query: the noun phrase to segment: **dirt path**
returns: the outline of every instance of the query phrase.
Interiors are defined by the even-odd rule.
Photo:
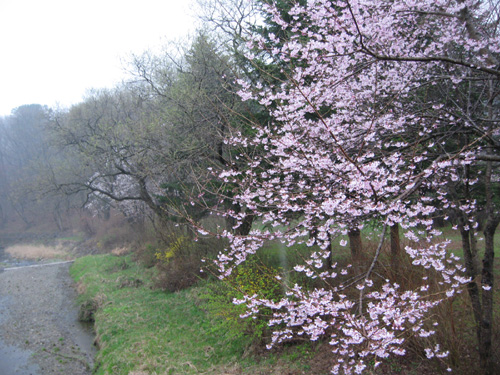
[[[0,375],[37,375],[60,374],[83,375],[91,374],[95,349],[92,344],[93,336],[89,328],[81,325],[77,320],[78,310],[75,304],[76,292],[73,287],[73,282],[68,272],[71,263],[67,263],[0,270]]]

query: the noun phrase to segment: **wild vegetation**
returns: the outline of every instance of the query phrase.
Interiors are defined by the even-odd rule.
[[[96,339],[99,349],[96,365],[96,374],[185,374],[208,373],[214,374],[261,373],[303,373],[312,365],[306,361],[312,356],[305,354],[313,350],[307,345],[289,349],[280,357],[275,353],[268,353],[257,363],[251,337],[237,333],[223,317],[207,313],[205,302],[208,284],[204,284],[176,293],[167,294],[154,288],[154,270],[144,268],[128,256],[100,255],[84,257],[77,260],[71,270],[72,275],[80,285],[82,309],[82,319],[95,321]],[[302,363],[292,361],[293,357],[303,359]]]
[[[222,321],[234,338],[244,336],[274,351],[303,342],[322,343],[329,348],[330,371],[343,374],[383,371],[401,357],[429,359],[435,371],[492,374],[499,370],[498,307],[494,236],[500,221],[499,192],[499,5],[497,1],[461,0],[403,1],[201,0],[200,15],[206,25],[184,46],[169,45],[162,54],[145,53],[130,60],[130,80],[111,90],[95,90],[81,103],[61,112],[35,105],[19,107],[0,123],[0,226],[7,228],[15,215],[30,231],[39,222],[53,221],[61,232],[77,227],[94,240],[93,251],[133,252],[133,257],[119,260],[128,268],[133,258],[151,278],[156,298],[203,301],[203,312]],[[143,278],[123,282],[142,288]],[[459,359],[469,355],[466,368]]]

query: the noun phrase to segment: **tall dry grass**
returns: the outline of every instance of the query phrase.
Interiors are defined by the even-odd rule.
[[[9,247],[5,249],[5,252],[14,258],[21,259],[34,260],[51,259],[58,258],[67,259],[69,256],[61,246],[30,245],[26,244],[27,245],[14,245]]]

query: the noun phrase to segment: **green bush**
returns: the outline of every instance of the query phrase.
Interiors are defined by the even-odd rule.
[[[143,266],[147,268],[151,268],[155,266],[158,262],[156,254],[158,253],[158,246],[150,243],[146,243],[146,244],[140,247],[135,251],[134,256],[134,260],[141,264]]]
[[[242,319],[240,316],[246,312],[246,306],[243,304],[238,305],[233,303],[234,299],[242,299],[244,295],[252,295],[256,294],[260,297],[277,301],[283,296],[283,288],[281,284],[275,276],[280,273],[280,269],[268,266],[264,264],[258,259],[254,258],[240,265],[233,271],[231,275],[222,281],[215,281],[207,284],[205,296],[203,296],[209,313],[223,318],[224,325],[219,327],[214,327],[214,330],[222,329],[229,330],[231,335],[238,336],[249,335],[255,342],[263,343],[269,338],[272,331],[268,325],[271,314],[270,309],[264,308],[256,315],[251,319]]]
[[[205,277],[205,274],[201,273],[202,263],[201,259],[194,256],[187,258],[172,258],[167,262],[159,262],[156,266],[157,274],[155,279],[154,288],[170,292],[177,292],[188,288],[196,284],[200,279]]]
[[[154,261],[157,272],[156,280],[154,286],[164,291],[175,292],[188,288],[196,284],[201,278],[205,278],[208,274],[200,272],[203,266],[203,259],[212,258],[223,248],[225,244],[222,240],[210,237],[202,238],[195,241],[186,236],[180,231],[172,232],[164,238],[162,245],[154,251],[155,257]]]
[[[177,236],[171,236],[169,239],[170,241],[166,243],[164,248],[159,249],[155,252],[155,256],[159,264],[160,263],[168,263],[171,259],[183,257],[187,254],[190,255],[191,249],[192,244],[188,237],[181,235]]]

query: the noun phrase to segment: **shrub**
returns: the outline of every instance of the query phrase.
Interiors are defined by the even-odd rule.
[[[159,249],[155,252],[155,256],[159,263],[168,263],[171,259],[176,258],[184,258],[187,254],[189,257],[192,244],[190,240],[184,235],[177,236],[173,236],[169,239],[171,240],[164,249]]]
[[[155,287],[164,291],[175,292],[191,287],[201,279],[206,277],[206,274],[200,272],[204,264],[203,259],[212,257],[220,251],[225,244],[222,240],[210,237],[201,238],[196,241],[191,239],[179,231],[171,231],[169,235],[164,237],[164,241],[161,247],[157,247],[154,253],[155,258],[154,261],[157,272]],[[151,248],[148,253],[151,254]]]
[[[275,277],[276,274],[280,273],[280,269],[266,265],[255,257],[251,259],[235,268],[230,276],[221,281],[208,283],[206,288],[207,292],[203,297],[210,313],[223,318],[223,327],[214,327],[215,330],[220,329],[229,330],[232,335],[236,336],[249,335],[256,343],[264,343],[269,337],[271,333],[268,323],[271,316],[271,311],[264,309],[252,319],[242,319],[240,316],[246,312],[246,306],[233,304],[235,299],[240,299],[245,295],[251,295],[256,294],[260,297],[278,300],[283,296],[283,288],[281,284]]]
[[[187,258],[173,257],[169,258],[169,260],[164,262],[160,262],[156,265],[157,273],[154,285],[155,287],[164,291],[172,292],[176,292],[190,287],[197,283],[205,275],[200,272],[202,266],[202,262],[200,258],[195,256],[192,256]]]
[[[138,262],[146,268],[150,268],[156,265],[158,261],[156,255],[158,252],[158,245],[147,243],[137,248],[134,254],[134,260]]]

